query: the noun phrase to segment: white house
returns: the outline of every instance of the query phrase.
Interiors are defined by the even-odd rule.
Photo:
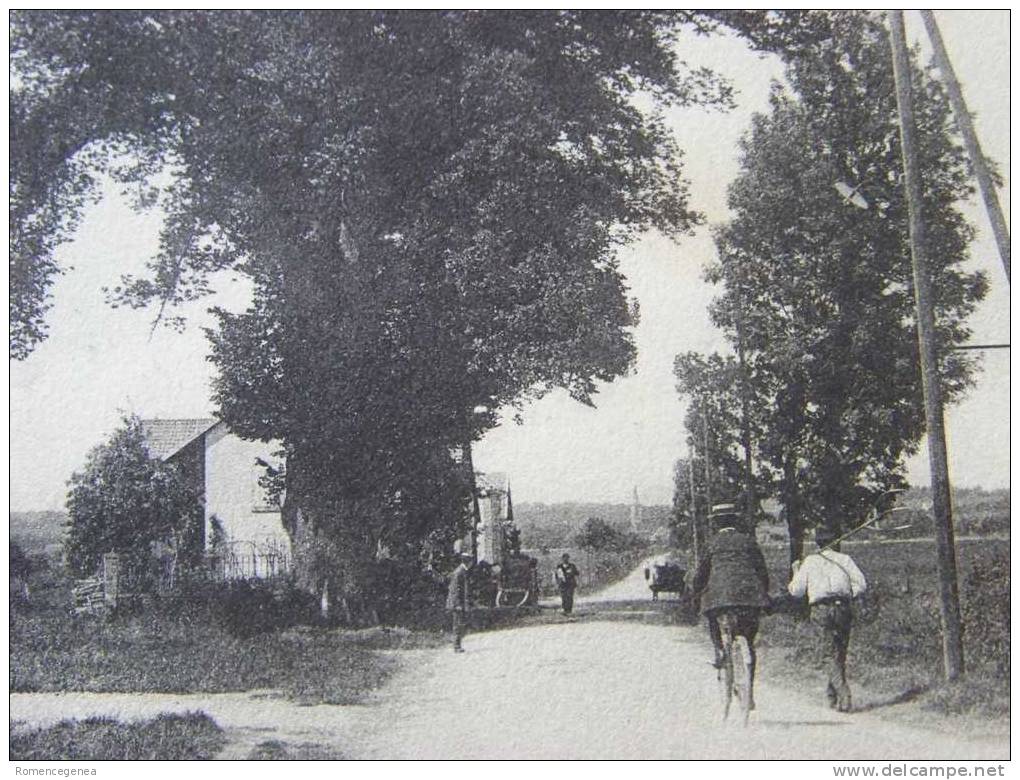
[[[492,564],[502,564],[509,550],[504,549],[506,545],[506,533],[513,525],[514,520],[508,475],[502,473],[475,473],[478,507],[478,525],[476,529],[477,559]]]
[[[206,551],[215,556],[227,577],[267,576],[289,569],[291,548],[289,538],[283,527],[280,505],[270,500],[259,481],[266,471],[259,461],[278,465],[277,444],[245,440],[229,431],[225,423],[212,418],[143,420],[142,424],[150,454],[164,461],[180,463],[192,484],[198,485],[204,500],[204,534]]]

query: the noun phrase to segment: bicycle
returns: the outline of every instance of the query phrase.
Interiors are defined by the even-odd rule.
[[[722,642],[723,657],[717,673],[723,705],[723,720],[728,720],[734,696],[738,700],[744,726],[748,723],[750,713],[754,706],[753,690],[755,658],[753,643],[757,628],[757,609],[751,621],[749,611],[744,609],[721,610],[717,616]]]

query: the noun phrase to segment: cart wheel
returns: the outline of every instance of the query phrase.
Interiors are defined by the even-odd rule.
[[[522,595],[519,599],[515,599],[515,595],[516,591],[505,591],[501,589],[497,595],[497,606],[505,606],[517,608],[524,606],[528,601],[531,591],[529,590],[524,590]]]

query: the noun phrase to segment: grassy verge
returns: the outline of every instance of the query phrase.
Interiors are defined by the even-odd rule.
[[[64,720],[51,727],[23,731],[11,728],[9,758],[16,760],[210,760],[220,751],[226,740],[219,726],[204,713],[190,713],[185,715],[161,715],[152,720],[134,723],[123,723],[109,718],[92,718],[80,721]]]
[[[304,743],[294,744],[273,740],[268,740],[255,746],[246,757],[247,760],[344,760],[344,756],[329,748],[313,743]]]
[[[275,688],[300,701],[311,703],[349,704],[360,701],[366,693],[380,686],[394,669],[394,659],[378,650],[396,649],[438,642],[440,638],[398,629],[344,631],[304,626],[241,639],[212,624],[150,615],[105,622],[86,618],[72,619],[62,615],[13,615],[11,619],[10,690],[18,692],[76,690],[100,692],[224,692]]]
[[[847,669],[859,708],[880,711],[899,703],[916,700],[921,709],[949,715],[969,714],[987,718],[1009,718],[1009,546],[1006,540],[962,541],[958,546],[961,600],[966,630],[964,638],[968,672],[964,680],[947,686],[941,679],[941,636],[938,612],[937,569],[934,542],[924,540],[895,543],[863,543],[844,546],[865,573],[877,605],[873,613],[856,622],[852,635]],[[820,698],[825,681],[818,629],[797,615],[778,614],[763,621],[759,644],[763,647],[763,671],[798,680],[802,686],[817,686]],[[776,592],[785,581],[785,550],[765,550]]]

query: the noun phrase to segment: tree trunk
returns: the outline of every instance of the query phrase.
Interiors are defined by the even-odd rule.
[[[369,524],[371,517],[362,502],[331,496],[327,500],[316,490],[306,489],[299,457],[290,457],[287,468],[287,489],[283,512],[284,524],[292,543],[294,576],[299,587],[314,595],[319,602],[322,618],[352,626],[372,625],[378,621],[374,608],[374,595],[372,587],[374,545],[371,539]]]
[[[791,452],[784,461],[782,489],[781,494],[785,512],[789,537],[789,573],[792,577],[793,564],[803,557],[803,521],[800,503],[800,495],[797,480],[796,456]]]

